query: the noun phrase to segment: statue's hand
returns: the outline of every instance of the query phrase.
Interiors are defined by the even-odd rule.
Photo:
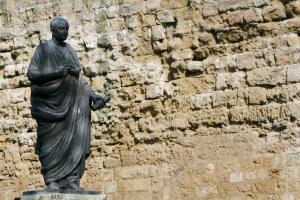
[[[73,68],[69,68],[69,73],[74,76],[78,77],[80,73],[80,71],[81,71],[79,67],[71,67]]]
[[[100,96],[95,95],[91,96],[91,99],[92,103],[91,108],[93,111],[98,110],[102,108],[106,105],[107,101],[108,103],[110,99],[110,96]]]
[[[80,68],[78,67],[72,66],[74,65],[66,64],[68,65],[64,65],[63,69],[65,69],[68,71],[66,72],[74,76],[78,77],[80,72]]]
[[[64,77],[69,73],[69,69],[64,67],[64,69],[63,67],[60,71],[59,69],[59,74],[63,77]]]

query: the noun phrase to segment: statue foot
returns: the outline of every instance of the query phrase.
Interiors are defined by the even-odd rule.
[[[84,189],[76,184],[77,183],[73,182],[71,183],[65,188],[68,189],[79,191],[82,192],[80,191],[84,191]]]
[[[55,182],[51,182],[47,187],[46,189],[47,191],[56,190],[60,189],[58,184]]]

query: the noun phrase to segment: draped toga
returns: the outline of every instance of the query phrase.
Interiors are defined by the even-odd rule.
[[[90,114],[90,104],[89,99],[92,91],[80,73],[79,78],[68,74],[67,76],[55,79],[48,82],[39,84],[35,83],[31,83],[31,112],[33,117],[37,122],[37,141],[35,150],[39,157],[41,164],[41,171],[44,177],[45,183],[56,182],[62,187],[74,181],[79,181],[84,171],[84,163],[86,158],[90,153],[90,129],[91,125]],[[80,68],[79,60],[75,52],[69,44],[65,43],[65,46],[56,45],[52,39],[39,45],[36,50],[33,56],[27,73],[34,71],[41,74],[46,73],[50,73],[58,69],[67,64]]]

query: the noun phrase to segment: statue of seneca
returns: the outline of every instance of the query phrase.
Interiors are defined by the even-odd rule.
[[[80,186],[80,179],[84,173],[85,161],[90,153],[91,109],[96,110],[102,108],[109,100],[109,96],[99,96],[94,93],[84,79],[81,70],[79,60],[74,50],[68,43],[64,42],[67,39],[69,26],[68,22],[62,18],[56,18],[51,21],[50,26],[52,34],[52,39],[40,44],[35,51],[28,69],[27,76],[31,83],[31,109],[32,117],[38,122],[37,135],[36,152],[41,163],[41,171],[43,175],[47,190],[70,189],[80,191],[84,190]]]

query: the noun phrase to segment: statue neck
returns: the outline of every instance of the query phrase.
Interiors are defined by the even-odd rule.
[[[65,42],[64,41],[60,41],[58,40],[53,36],[52,35],[52,40],[54,43],[55,44],[59,46],[65,47],[63,46],[65,46]]]

